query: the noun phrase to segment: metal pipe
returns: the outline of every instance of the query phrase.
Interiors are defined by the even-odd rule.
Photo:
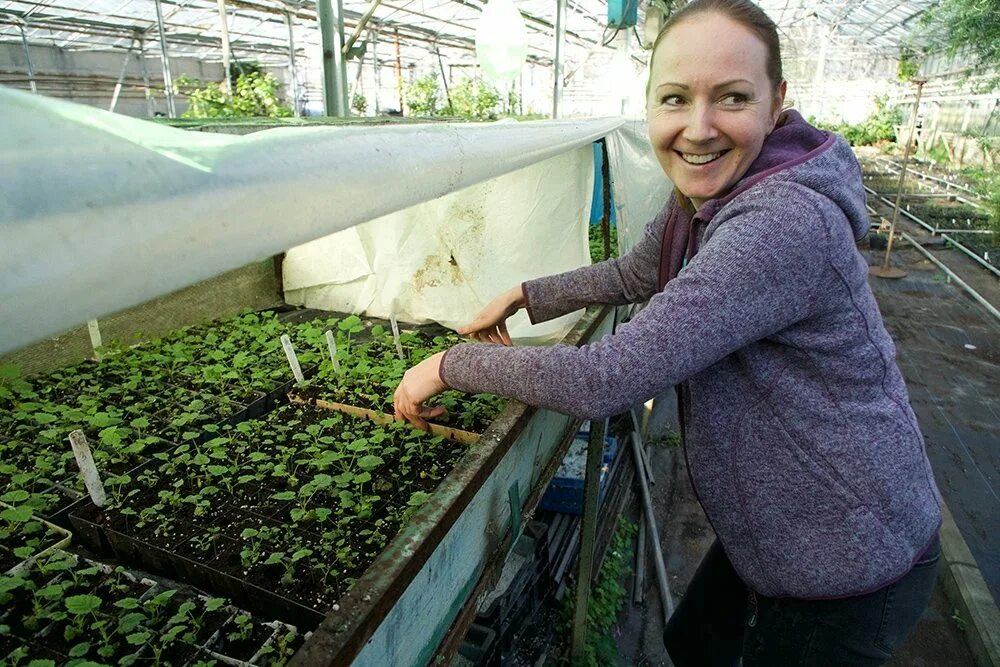
[[[138,40],[139,46],[139,52],[141,71],[143,79],[145,96],[147,104],[147,117],[154,117],[154,101],[150,86],[150,80],[146,60],[144,45],[144,39],[142,33],[138,32],[135,35]]]
[[[638,533],[636,550],[633,601],[636,604],[640,604],[644,601],[645,578],[646,554],[646,524],[645,515],[641,514],[639,520]]]
[[[173,87],[169,63],[168,49],[165,34],[163,15],[162,11],[161,0],[155,0],[155,5],[162,58],[162,66],[165,92],[167,103],[168,117],[175,118],[176,113]]]
[[[23,22],[18,24],[19,25],[26,65],[30,88],[32,93],[37,93],[37,88],[32,65],[30,57],[30,53]]]
[[[404,106],[404,96],[402,76],[401,54],[399,33],[398,29],[394,29],[395,47],[395,70],[397,86],[397,90],[399,98],[399,112],[405,114],[406,110]]]
[[[597,531],[598,507],[601,470],[607,420],[591,420],[588,441],[584,485],[583,511],[574,615],[573,619],[571,653],[574,659],[582,657],[586,646],[587,614],[593,573],[594,557],[594,545]]]
[[[130,56],[135,43],[135,39],[134,36],[126,53],[120,73],[117,79],[109,109],[110,112],[114,112],[115,110],[127,69]]]
[[[343,55],[343,12],[341,0],[317,0],[318,11],[320,22],[323,54],[325,110],[327,115],[343,117],[347,116],[346,93],[346,72]]]
[[[374,74],[375,87],[374,100],[374,110],[376,117],[380,112],[380,90],[381,86],[380,67],[377,54],[377,50],[380,31],[377,28],[372,31],[371,41],[372,47],[371,51],[372,55]]]
[[[357,23],[354,30],[343,46],[343,55],[346,57],[349,51],[353,46],[367,25],[382,0],[373,0],[369,8]]]
[[[290,78],[293,109],[294,116],[299,116],[299,98],[297,78],[293,25],[293,19],[290,12],[285,12],[288,29]]]
[[[904,232],[900,232],[901,237],[907,241],[915,248],[953,280],[988,311],[992,315],[1000,321],[1000,311],[990,303],[970,286],[941,262],[931,253],[922,247],[919,242]]]
[[[602,198],[603,208],[601,220],[601,228],[603,244],[603,256],[604,260],[609,260],[611,255],[610,232],[610,219],[611,207],[610,184],[609,156],[606,139],[600,142],[602,163],[601,166],[602,188]]]
[[[665,627],[668,620],[674,609],[674,604],[669,588],[661,546],[647,482],[642,461],[642,456],[638,441],[634,438],[631,438],[633,457],[647,524],[647,539],[652,545],[654,553],[654,561],[663,609]]]
[[[649,484],[655,485],[655,480],[641,436],[639,421],[635,414],[634,410],[630,410],[629,413],[633,427],[633,436],[639,443],[639,451],[641,456],[640,460],[643,466]]]
[[[225,90],[227,95],[231,97],[233,93],[230,72],[230,45],[226,7],[225,0],[217,0],[220,21],[221,33],[222,50]]]
[[[552,115],[553,119],[558,119],[560,116],[563,88],[563,74],[562,51],[563,44],[565,40],[565,26],[566,0],[557,0],[557,8],[555,34],[555,50],[553,68],[554,83],[553,86],[553,100]]]
[[[450,94],[448,79],[443,64],[443,60],[436,44],[434,48],[436,54],[443,83],[446,95],[447,105],[448,103],[449,114],[454,114],[454,111]]]

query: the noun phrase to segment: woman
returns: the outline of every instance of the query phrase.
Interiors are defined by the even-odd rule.
[[[938,557],[939,497],[890,340],[867,282],[867,266],[854,245],[869,229],[858,163],[844,139],[812,128],[794,111],[781,112],[785,91],[776,26],[757,6],[744,0],[695,0],[672,17],[654,45],[647,99],[650,140],[663,170],[676,187],[670,201],[633,250],[620,259],[525,283],[498,297],[462,332],[496,344],[462,344],[409,370],[395,394],[396,417],[419,424],[438,413],[422,403],[445,388],[496,393],[584,418],[611,416],[678,384],[682,429],[693,485],[717,536],[664,633],[668,651],[677,665],[780,665],[883,664],[917,621],[932,594]],[[535,324],[595,303],[620,304],[649,299],[648,306],[614,336],[584,347],[512,348],[504,319],[525,306]]]

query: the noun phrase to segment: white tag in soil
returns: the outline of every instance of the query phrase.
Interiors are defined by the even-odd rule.
[[[98,351],[102,346],[103,344],[98,320],[94,319],[88,321],[88,330],[95,360],[101,361],[101,356]]]
[[[302,373],[300,365],[289,337],[286,333],[280,339],[288,361],[296,381],[300,383],[304,381],[304,377]]]
[[[75,458],[84,478],[85,485],[95,505],[99,507],[104,507],[106,503],[106,494],[94,461],[93,456],[83,432],[79,430],[71,431],[69,438]]]
[[[337,352],[336,344],[332,330],[327,330],[325,335],[334,371],[339,373],[340,367],[336,356]]]
[[[390,322],[398,357],[402,360],[406,360],[404,354],[400,339],[400,335],[397,321],[395,315],[390,315]]]

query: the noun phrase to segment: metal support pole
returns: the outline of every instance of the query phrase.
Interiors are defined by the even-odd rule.
[[[343,15],[342,0],[317,0],[322,40],[324,75],[324,95],[326,115],[345,117],[349,114],[346,102],[346,68],[343,55]]]
[[[587,613],[593,574],[594,548],[597,526],[600,479],[607,420],[592,420],[590,425],[584,483],[584,498],[575,606],[572,633],[571,655],[574,659],[582,657],[586,645]]]
[[[136,35],[139,45],[139,52],[140,66],[144,85],[144,89],[147,106],[147,117],[154,117],[154,103],[153,96],[151,92],[149,74],[147,66],[144,45],[144,39],[141,33],[137,32]]]
[[[890,266],[890,257],[895,229],[899,216],[900,206],[905,178],[907,171],[907,164],[911,152],[922,91],[927,79],[912,79],[917,86],[916,96],[908,127],[907,138],[897,186],[896,196],[887,245],[883,263],[880,267],[870,267],[869,274],[877,277],[897,279],[905,277],[907,272],[899,268]]]
[[[164,26],[161,0],[155,0],[155,5],[161,49],[164,84],[165,92],[167,103],[168,117],[175,118],[176,113],[173,86],[169,63],[169,58]]]
[[[654,561],[662,603],[665,627],[668,620],[674,609],[674,604],[669,588],[662,551],[645,472],[641,449],[637,438],[630,438],[636,475],[641,495],[646,522],[647,540],[652,545],[654,552]]]
[[[631,66],[630,46],[631,40],[631,31],[626,30],[620,50],[624,54],[625,62]],[[620,115],[624,116],[627,109],[628,99],[628,95],[623,92],[620,102]]]
[[[401,54],[399,34],[398,29],[394,29],[395,51],[395,70],[397,86],[397,90],[399,98],[399,112],[405,114],[406,110],[404,104],[404,93],[402,75]]]
[[[377,52],[380,31],[376,29],[372,31],[371,42],[371,49],[374,73],[375,90],[374,97],[374,110],[376,117],[380,112],[380,90],[381,86],[380,67]]]
[[[32,93],[37,93],[37,88],[32,65],[30,57],[30,53],[25,31],[24,24],[20,23],[19,25],[26,65],[30,88]]]
[[[343,54],[346,56],[357,40],[367,25],[382,0],[373,0],[369,8],[359,21],[354,30],[343,46]]]
[[[227,96],[232,97],[232,87],[230,73],[230,46],[227,15],[225,0],[218,0],[218,8],[220,21],[221,33],[222,51],[224,74],[224,83]]]
[[[135,38],[133,37],[124,59],[122,67],[115,86],[111,102],[109,106],[109,111],[114,112],[116,107],[126,72],[130,56],[135,44]]]
[[[563,75],[562,52],[565,39],[565,26],[566,0],[557,0],[557,6],[555,40],[555,51],[553,69],[554,82],[553,87],[553,102],[552,113],[553,119],[558,119],[560,116],[563,88]]]
[[[293,24],[293,19],[290,12],[285,12],[288,29],[289,57],[290,78],[293,113],[296,117],[300,115],[299,108],[299,98],[297,77]]]
[[[439,65],[439,67],[446,95],[447,105],[448,103],[449,114],[454,114],[454,110],[450,94],[448,79],[443,65],[443,61],[439,50],[436,43],[434,49]]]

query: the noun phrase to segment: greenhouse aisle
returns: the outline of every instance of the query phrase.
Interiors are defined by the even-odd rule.
[[[905,279],[871,281],[888,329],[897,346],[897,358],[908,385],[911,401],[927,443],[928,453],[941,492],[977,562],[995,600],[1000,599],[1000,346],[1000,323],[970,298],[911,247],[901,247],[892,258],[910,273]],[[994,279],[992,294],[984,292],[981,285],[976,288],[993,304],[1000,304],[1000,288]],[[880,254],[868,258],[871,264],[882,259]]]
[[[653,499],[672,593],[676,604],[680,600],[702,557],[712,543],[714,535],[693,493],[680,449],[666,444],[665,434],[676,430],[675,405],[670,391],[664,399],[658,399],[650,427],[651,454],[656,484],[653,488]],[[974,660],[956,623],[952,618],[953,606],[944,594],[939,580],[939,585],[917,628],[888,664],[901,667],[927,667],[941,665],[962,667],[975,665]],[[648,563],[643,604],[631,603],[634,579],[629,576],[627,601],[614,631],[618,644],[620,665],[659,667],[670,664],[662,642],[661,607],[651,558]]]

